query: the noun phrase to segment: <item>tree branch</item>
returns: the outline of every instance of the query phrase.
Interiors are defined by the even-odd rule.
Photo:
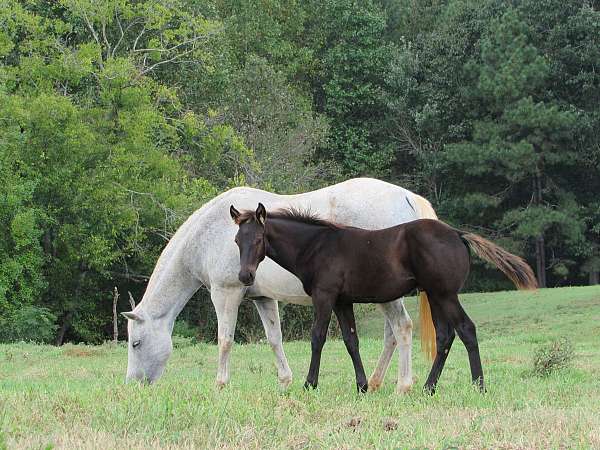
[[[95,29],[89,19],[84,10],[83,12],[83,16],[87,26],[95,40],[100,47],[102,47],[99,37]],[[100,64],[100,66],[103,70],[103,62],[101,57]]]

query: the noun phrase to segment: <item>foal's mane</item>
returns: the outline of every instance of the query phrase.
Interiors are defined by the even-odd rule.
[[[267,219],[282,219],[312,225],[320,226],[332,229],[340,229],[344,228],[343,226],[334,222],[323,219],[316,213],[310,210],[310,208],[304,209],[293,207],[286,208],[281,208],[267,213]],[[245,210],[241,212],[238,221],[240,224],[248,221],[256,221],[256,215],[255,211],[249,210]]]

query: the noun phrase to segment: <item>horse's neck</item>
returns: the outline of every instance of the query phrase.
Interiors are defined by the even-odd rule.
[[[290,220],[275,218],[267,219],[265,231],[268,244],[267,249],[267,256],[288,271],[301,278],[298,263],[299,256],[303,254],[309,246],[314,244],[320,234],[328,230],[324,227],[305,224]]]
[[[165,261],[160,261],[152,275],[143,298],[139,306],[145,312],[155,319],[164,319],[173,322],[194,293],[197,291],[201,284],[183,265],[180,259],[175,256]]]

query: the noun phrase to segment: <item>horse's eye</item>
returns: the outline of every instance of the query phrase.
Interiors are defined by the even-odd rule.
[[[135,340],[132,344],[133,349],[134,348],[138,347],[141,343],[140,339],[139,341],[138,339],[136,342]]]

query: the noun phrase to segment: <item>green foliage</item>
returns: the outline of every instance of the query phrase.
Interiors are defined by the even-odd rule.
[[[314,317],[314,312],[312,308],[308,307],[290,304],[288,304],[280,308],[280,317],[282,325],[282,332],[285,340],[301,340],[310,339],[312,324]]]
[[[569,339],[563,337],[548,344],[540,347],[536,350],[533,360],[533,375],[541,377],[545,377],[555,372],[569,367],[574,359],[574,352],[573,345]]]
[[[336,176],[330,165],[316,162],[315,153],[318,147],[325,144],[328,130],[323,116],[315,114],[311,111],[310,102],[288,86],[282,74],[275,71],[265,59],[247,55],[245,65],[233,79],[228,92],[227,105],[223,120],[231,124],[243,136],[245,144],[251,148],[258,165],[252,169],[247,181],[281,193],[294,193],[306,191],[322,182],[325,177],[331,181]]]
[[[473,228],[533,262],[541,236],[549,285],[581,283],[595,279],[600,245],[600,124],[599,103],[600,13],[596,2],[546,0],[498,1],[334,0],[301,2],[294,0],[101,1],[63,0],[57,2],[4,0],[0,9],[0,230],[4,238],[0,243],[0,317],[4,320],[28,308],[45,308],[56,317],[56,340],[102,342],[111,331],[111,292],[115,285],[139,299],[162,247],[189,213],[226,188],[246,184],[287,193],[311,190],[356,175],[371,175],[397,183],[430,198],[441,218],[463,228]],[[214,339],[217,321],[206,291],[197,295],[183,314],[204,341]],[[475,261],[467,289],[501,289],[510,286],[501,276]],[[281,312],[287,337],[301,335],[311,319],[310,309],[286,307]],[[263,332],[251,304],[244,305],[238,338],[254,340]],[[122,295],[119,310],[128,308]]]
[[[392,44],[384,40],[386,21],[383,12],[370,1],[357,2],[348,0],[331,0],[324,2],[311,2],[312,14],[310,18],[311,38],[314,42],[319,63],[312,81],[314,100],[317,110],[326,114],[331,120],[331,131],[328,145],[322,149],[323,154],[341,162],[346,173],[350,175],[385,174],[393,154],[380,125],[385,116],[385,105],[383,101],[384,73],[393,48]]]
[[[15,13],[5,31],[4,62],[0,69],[3,82],[0,154],[3,179],[0,222],[4,233],[12,238],[3,243],[0,300],[1,311],[12,312],[29,303],[45,304],[59,319],[58,341],[68,338],[90,342],[101,342],[110,323],[110,292],[115,283],[123,284],[121,291],[140,291],[134,284],[150,273],[164,242],[193,209],[216,194],[216,188],[239,183],[239,173],[233,160],[251,164],[252,154],[230,126],[213,124],[184,107],[175,89],[160,83],[160,70],[182,58],[202,60],[207,52],[201,39],[219,25],[185,9],[182,2],[165,7],[153,1],[132,4],[121,1],[98,3],[66,1],[52,9],[32,1],[25,5],[11,1]],[[209,168],[219,168],[212,180],[208,178]],[[229,164],[221,160],[227,151]]]
[[[597,52],[586,44],[597,41],[600,15],[596,9],[580,2],[547,1],[544,8],[537,2],[521,2],[512,6],[501,2],[478,2],[456,0],[443,7],[435,4],[415,10],[414,15],[423,13],[424,31],[414,34],[407,32],[394,59],[387,78],[389,95],[388,102],[394,126],[391,130],[398,142],[396,177],[402,184],[427,194],[442,217],[452,222],[482,229],[496,239],[502,236],[509,238],[507,245],[523,254],[534,256],[534,243],[542,235],[551,284],[577,279],[578,265],[596,251],[599,235],[589,227],[593,201],[587,193],[598,188],[598,133],[599,119],[596,108],[590,105],[589,98],[600,98],[597,74],[587,60]],[[481,272],[476,268],[474,278],[477,283]],[[439,17],[432,26],[431,13]]]
[[[173,335],[179,336],[183,338],[194,339],[197,335],[197,333],[193,326],[190,325],[187,321],[183,320],[177,320],[173,328]]]
[[[45,308],[29,305],[16,309],[9,314],[0,318],[0,342],[20,341],[42,343],[48,343],[53,341],[57,327],[56,323],[57,317]]]

